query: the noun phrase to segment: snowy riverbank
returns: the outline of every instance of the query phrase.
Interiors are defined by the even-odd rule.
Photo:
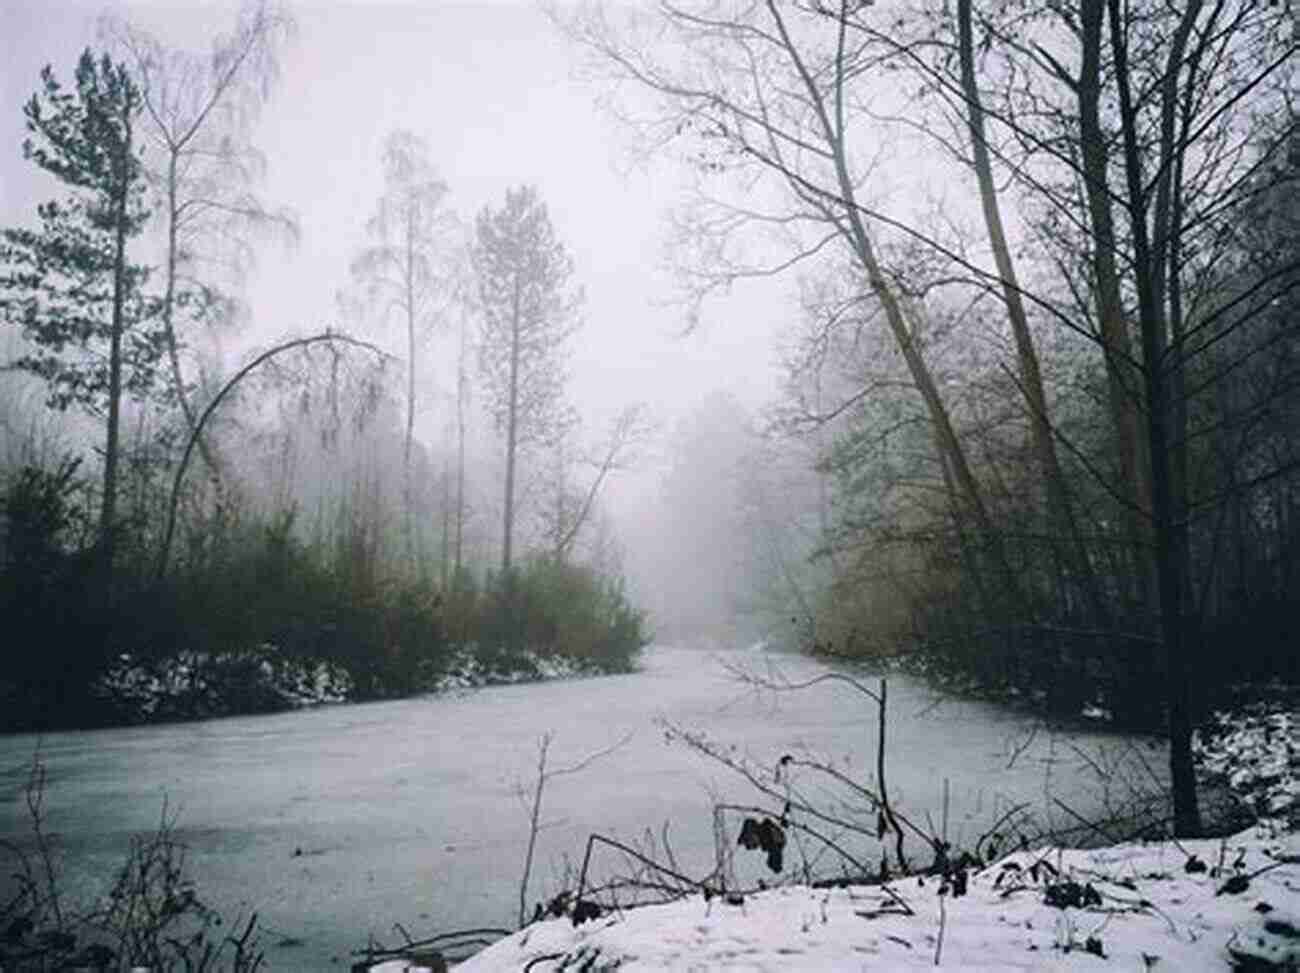
[[[965,894],[959,896],[934,878],[906,878],[888,886],[819,890],[797,885],[748,896],[738,906],[697,895],[667,904],[614,913],[575,927],[567,918],[538,923],[486,949],[456,968],[464,973],[578,970],[771,970],[925,969],[935,967],[989,970],[1094,969],[1102,956],[1116,969],[1227,969],[1251,959],[1261,964],[1250,969],[1294,969],[1300,962],[1300,840],[1266,822],[1223,840],[1130,844],[1088,851],[1045,849],[1013,854],[970,876]],[[388,973],[409,968],[398,962],[374,968]]]
[[[213,654],[188,652],[149,662],[127,653],[120,655],[97,682],[95,692],[114,722],[128,725],[256,713],[270,713],[353,701],[357,697],[355,682],[344,667],[326,661],[285,658],[270,644],[249,651]],[[489,686],[581,677],[599,672],[598,668],[573,657],[524,651],[486,663],[471,648],[461,647],[447,658],[438,672],[428,674],[413,695],[466,691]]]
[[[1257,823],[1223,839],[1135,842],[1088,850],[1046,847],[1018,852],[946,881],[936,876],[911,876],[883,885],[822,889],[796,884],[731,899],[695,894],[666,904],[612,911],[576,926],[568,916],[535,923],[485,949],[456,968],[464,973],[595,970],[792,970],[940,968],[989,970],[1092,969],[1102,957],[1115,969],[1295,969],[1300,966],[1300,739],[1296,714],[1258,709],[1218,718],[1215,731],[1198,741],[1197,759],[1204,784],[1228,786],[1247,809],[1261,815]],[[396,959],[370,968],[385,973],[432,968]]]

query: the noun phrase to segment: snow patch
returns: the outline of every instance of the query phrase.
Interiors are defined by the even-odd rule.
[[[1202,779],[1207,782],[1224,784],[1258,816],[1291,816],[1293,821],[1300,817],[1300,723],[1297,714],[1275,705],[1255,704],[1238,713],[1216,712],[1209,726],[1194,737],[1193,750]]]
[[[517,656],[510,656],[507,664],[503,666],[486,663],[471,645],[457,650],[448,663],[445,672],[433,684],[433,691],[438,692],[470,690],[490,685],[512,684],[542,680],[574,678],[595,673],[598,669],[570,656],[525,651]]]
[[[208,653],[182,652],[158,661],[145,660],[130,653],[121,653],[94,686],[95,694],[109,701],[131,721],[140,722],[168,715],[181,716],[220,715],[232,709],[232,695],[260,699],[264,710],[300,707],[345,701],[352,692],[352,681],[344,669],[326,662],[297,660],[280,656],[274,645],[265,644],[250,652]]]

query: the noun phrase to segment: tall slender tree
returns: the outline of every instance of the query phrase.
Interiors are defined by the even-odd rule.
[[[481,320],[479,364],[494,421],[505,438],[506,465],[503,520],[502,571],[508,576],[512,565],[519,455],[529,448],[555,442],[570,419],[563,402],[564,342],[576,331],[582,292],[572,283],[573,263],[534,187],[524,186],[508,191],[501,209],[486,207],[478,214],[472,256]]]
[[[417,375],[419,343],[436,324],[440,294],[449,288],[456,226],[455,215],[446,206],[448,187],[434,169],[425,140],[408,131],[396,131],[387,138],[383,154],[385,189],[366,227],[370,241],[352,262],[352,275],[370,299],[381,301],[380,311],[385,317],[395,312],[401,320],[406,346],[406,410],[403,452],[403,502],[408,553],[414,562],[416,553],[411,456],[417,400]]]
[[[288,11],[268,0],[247,0],[230,35],[215,39],[210,55],[169,48],[135,23],[107,14],[100,23],[100,34],[119,52],[137,84],[142,108],[141,136],[157,150],[146,168],[154,207],[164,225],[165,251],[160,312],[164,330],[172,384],[188,430],[193,430],[197,416],[181,360],[183,318],[202,323],[229,318],[235,304],[227,285],[239,278],[251,258],[250,233],[274,232],[293,243],[299,228],[292,212],[267,206],[252,190],[264,164],[249,135],[278,72],[278,53],[294,26]],[[200,452],[211,469],[216,470],[216,459],[207,442],[199,441]]]
[[[994,259],[1000,290],[1017,351],[1017,384],[1025,400],[1033,449],[1046,493],[1046,504],[1053,535],[1070,567],[1070,573],[1082,589],[1094,623],[1108,623],[1111,614],[1081,538],[1063,468],[1058,456],[1036,345],[1031,332],[1022,290],[1004,225],[985,124],[985,112],[976,73],[971,0],[957,0],[958,45],[963,106],[986,231]]]
[[[24,155],[68,187],[68,197],[39,205],[40,229],[4,229],[0,257],[0,319],[20,327],[31,348],[17,364],[48,382],[50,406],[62,409],[74,404],[104,420],[104,456],[99,531],[104,564],[111,570],[119,469],[122,395],[141,397],[155,390],[165,341],[153,313],[156,305],[142,293],[148,270],[127,260],[128,242],[142,231],[149,215],[144,203],[146,185],[136,132],[142,100],[129,71],[105,54],[97,60],[87,48],[77,63],[74,92],[65,90],[47,64],[41,75],[41,88],[23,108],[30,137],[24,141]]]

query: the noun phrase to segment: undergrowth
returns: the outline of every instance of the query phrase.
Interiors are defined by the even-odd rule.
[[[47,771],[39,754],[34,755],[24,793],[32,835],[28,848],[0,841],[0,850],[8,859],[8,888],[0,878],[0,969],[8,973],[44,973],[55,970],[88,970],[100,973],[145,969],[153,973],[253,973],[263,967],[263,954],[258,944],[256,913],[232,925],[202,900],[185,864],[185,846],[175,837],[175,819],[164,803],[156,831],[134,837],[106,892],[88,906],[71,902],[64,887],[56,839],[48,828],[44,805]]]

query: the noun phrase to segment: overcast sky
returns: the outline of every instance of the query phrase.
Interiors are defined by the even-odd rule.
[[[601,90],[577,79],[578,56],[534,4],[481,0],[476,3],[303,0],[293,6],[299,28],[283,59],[282,76],[262,117],[256,142],[270,165],[261,191],[267,203],[295,208],[302,222],[302,243],[294,253],[265,245],[247,289],[253,321],[243,341],[252,345],[336,320],[334,300],[381,188],[380,153],[386,135],[402,127],[424,136],[450,189],[450,204],[467,220],[485,204],[499,205],[507,188],[527,181],[538,186],[587,292],[586,324],[573,350],[571,396],[594,428],[629,401],[646,401],[666,423],[717,388],[727,388],[749,405],[759,405],[774,392],[773,335],[791,306],[754,286],[710,307],[701,333],[681,340],[682,309],[670,305],[672,283],[661,270],[665,225],[661,214],[677,197],[680,175],[669,159],[649,169],[633,164],[624,131],[595,105]],[[22,104],[36,88],[41,66],[52,63],[59,77],[69,80],[78,53],[95,42],[95,20],[110,5],[89,0],[0,0],[0,226],[32,222],[36,202],[53,194],[54,184],[21,156]],[[211,34],[230,30],[237,5],[230,0],[113,5],[169,44],[206,50]]]

